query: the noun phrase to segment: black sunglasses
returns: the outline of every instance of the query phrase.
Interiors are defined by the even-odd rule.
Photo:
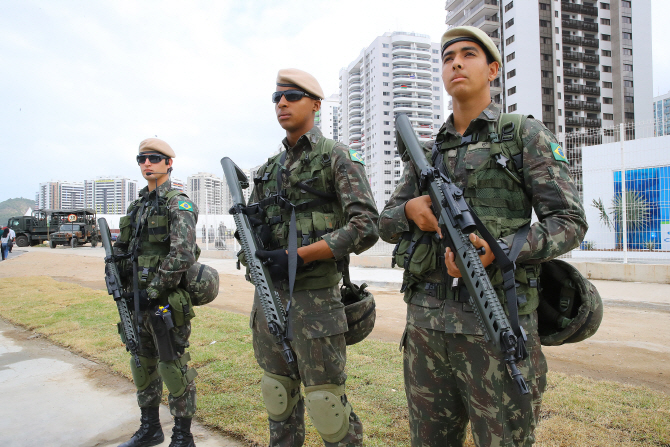
[[[276,104],[280,102],[282,96],[284,96],[288,102],[293,102],[298,101],[302,99],[302,98],[306,96],[312,99],[319,100],[321,99],[304,91],[296,90],[287,90],[285,91],[277,91],[272,94],[272,102]]]
[[[145,163],[147,159],[153,164],[159,163],[162,160],[166,160],[170,158],[164,155],[154,154],[150,154],[148,155],[138,155],[136,158],[138,164],[143,164]]]

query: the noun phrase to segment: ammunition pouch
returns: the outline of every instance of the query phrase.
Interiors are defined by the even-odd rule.
[[[153,310],[149,311],[149,321],[154,332],[156,347],[158,351],[159,358],[161,362],[171,362],[175,360],[179,357],[176,351],[174,342],[168,326],[162,317]]]
[[[440,244],[436,239],[433,233],[421,231],[418,227],[414,227],[414,231],[403,233],[393,252],[392,266],[397,265],[401,267],[415,279],[419,281],[425,278],[438,267],[438,257],[440,253]]]

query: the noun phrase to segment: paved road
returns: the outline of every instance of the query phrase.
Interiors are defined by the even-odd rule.
[[[109,373],[104,367],[75,355],[40,338],[34,338],[31,332],[15,327],[0,318],[0,393],[2,400],[0,407],[0,444],[4,447],[23,447],[28,446],[51,447],[73,446],[90,447],[109,447],[116,446],[130,438],[139,425],[139,410],[136,403],[134,388],[127,380]],[[194,422],[193,431],[198,447],[238,447],[244,444],[223,437]],[[173,423],[167,407],[161,406],[160,414],[166,440],[162,445],[168,446]]]

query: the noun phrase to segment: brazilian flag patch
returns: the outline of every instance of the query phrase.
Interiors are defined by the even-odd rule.
[[[561,145],[555,143],[551,143],[551,147],[552,153],[555,159],[559,161],[568,162],[567,157],[566,159],[565,153]]]
[[[193,204],[187,201],[179,201],[178,204],[178,209],[180,210],[193,211]]]
[[[356,151],[352,149],[349,149],[349,151],[350,157],[352,161],[357,162],[363,165],[365,165],[365,163],[361,155]]]

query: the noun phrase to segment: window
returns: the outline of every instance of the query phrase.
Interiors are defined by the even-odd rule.
[[[384,135],[390,135],[390,131],[384,131]]]
[[[611,23],[610,19],[601,18],[600,21],[601,24],[604,25],[610,25]]]
[[[626,32],[622,32],[622,37],[623,39],[632,40],[632,33]]]
[[[624,102],[627,103],[634,103],[634,97],[632,96],[624,96]]]
[[[559,34],[559,27],[555,27],[555,34]]]
[[[622,16],[622,23],[631,24],[632,22],[632,21],[631,17],[626,16]]]
[[[383,86],[389,86],[389,82],[383,82]]]
[[[391,155],[391,151],[386,151],[385,149],[384,154],[385,155]]]
[[[604,113],[603,115],[603,119],[608,120],[612,120],[614,119],[613,114]]]
[[[624,71],[632,72],[633,70],[633,65],[628,64],[624,64],[623,67],[624,67]]]
[[[382,63],[382,66],[384,67],[388,67],[391,65],[388,63]]]
[[[544,95],[553,95],[553,88],[551,88],[543,87],[542,90]]]
[[[556,60],[556,66],[559,67],[560,67],[560,60]]]
[[[434,96],[434,100],[440,100],[440,96]]]
[[[391,180],[385,180],[384,183],[390,185],[392,183]],[[385,155],[391,155],[389,154],[391,153],[387,154]],[[386,150],[385,152],[387,152]]]
[[[601,2],[600,5],[600,9],[609,10],[610,8],[610,4],[608,3]]]
[[[390,112],[389,111],[385,111],[382,113],[386,116],[390,115]]]
[[[561,83],[561,77],[559,76],[557,76],[557,83]]]
[[[517,110],[517,105],[516,103],[511,105],[508,108],[508,113],[509,113],[513,112]]]
[[[613,99],[610,97],[603,97],[603,104],[613,104]]]
[[[602,66],[603,72],[606,72],[610,73],[612,72],[612,68],[613,67],[604,65]]]
[[[558,99],[561,99],[562,97],[562,96],[561,92],[558,92],[557,95]]]
[[[544,111],[547,112],[553,112],[553,105],[544,105]]]
[[[433,89],[433,91],[440,91],[440,87],[434,86]]]
[[[515,59],[515,52],[512,52],[512,53],[506,56],[506,58],[507,62],[511,62],[510,61]]]
[[[384,97],[385,96],[390,96],[390,92],[386,92],[386,91],[382,93]]]
[[[557,11],[555,11],[555,17],[558,18],[559,16],[559,12]]]
[[[559,51],[560,49],[560,44],[558,43],[556,43],[556,50]]]
[[[384,72],[381,74],[385,77],[389,77],[389,73],[388,72]]]
[[[548,78],[552,76],[552,72],[543,70],[541,71],[542,77]]]
[[[383,48],[389,48],[389,44],[383,43],[382,46],[383,44]]]
[[[634,118],[634,113],[632,112],[625,112],[624,116],[625,116],[626,119],[634,119],[635,117]]]
[[[509,45],[514,42],[515,39],[513,34],[511,37],[510,35],[510,37],[506,39],[506,45]]]
[[[513,25],[514,23],[514,18],[511,19],[505,23],[505,29],[507,29]]]
[[[622,0],[621,5],[623,7],[627,8],[631,8],[631,1],[623,0]]]
[[[624,87],[634,87],[634,84],[632,80],[624,80]]]
[[[612,54],[610,50],[601,50],[602,56],[607,57],[611,57]]]
[[[539,21],[540,27],[548,27],[550,22],[546,20],[541,20]]]
[[[389,54],[387,53],[382,53],[382,57],[389,57]]]
[[[432,54],[439,54],[439,51],[435,49],[433,49],[432,52]]]
[[[391,103],[387,101],[383,101],[383,105],[385,106],[389,106],[390,104]]]
[[[515,76],[516,74],[516,70],[514,69],[510,71],[506,74],[507,79],[509,79]]]
[[[558,116],[562,116],[562,109],[558,109]]]
[[[433,82],[439,82],[440,80],[440,78],[438,77],[433,77],[432,80],[433,78]]]
[[[630,48],[623,48],[623,55],[632,56],[633,54],[633,50]]]
[[[439,71],[439,68],[433,68],[432,71],[436,73],[440,72]]]
[[[391,145],[391,141],[385,140],[384,143],[384,145]]]
[[[440,60],[438,59],[432,59],[432,62],[435,63],[440,63]]]
[[[507,90],[508,97],[509,96],[510,96],[516,93],[516,86],[513,87]]]
[[[609,82],[603,81],[603,88],[612,88],[612,82]]]
[[[539,3],[539,9],[542,10],[549,10],[550,5],[543,3]]]
[[[434,115],[434,119],[439,120],[440,119],[440,115]]]
[[[505,12],[507,12],[511,9],[513,8],[513,1],[509,2],[505,7]]]
[[[386,125],[390,125],[390,121],[383,121],[383,124]]]
[[[435,110],[440,110],[440,106],[438,105],[434,105],[433,108]]]
[[[609,41],[611,40],[611,36],[608,34],[601,34],[601,39],[604,41]]]

